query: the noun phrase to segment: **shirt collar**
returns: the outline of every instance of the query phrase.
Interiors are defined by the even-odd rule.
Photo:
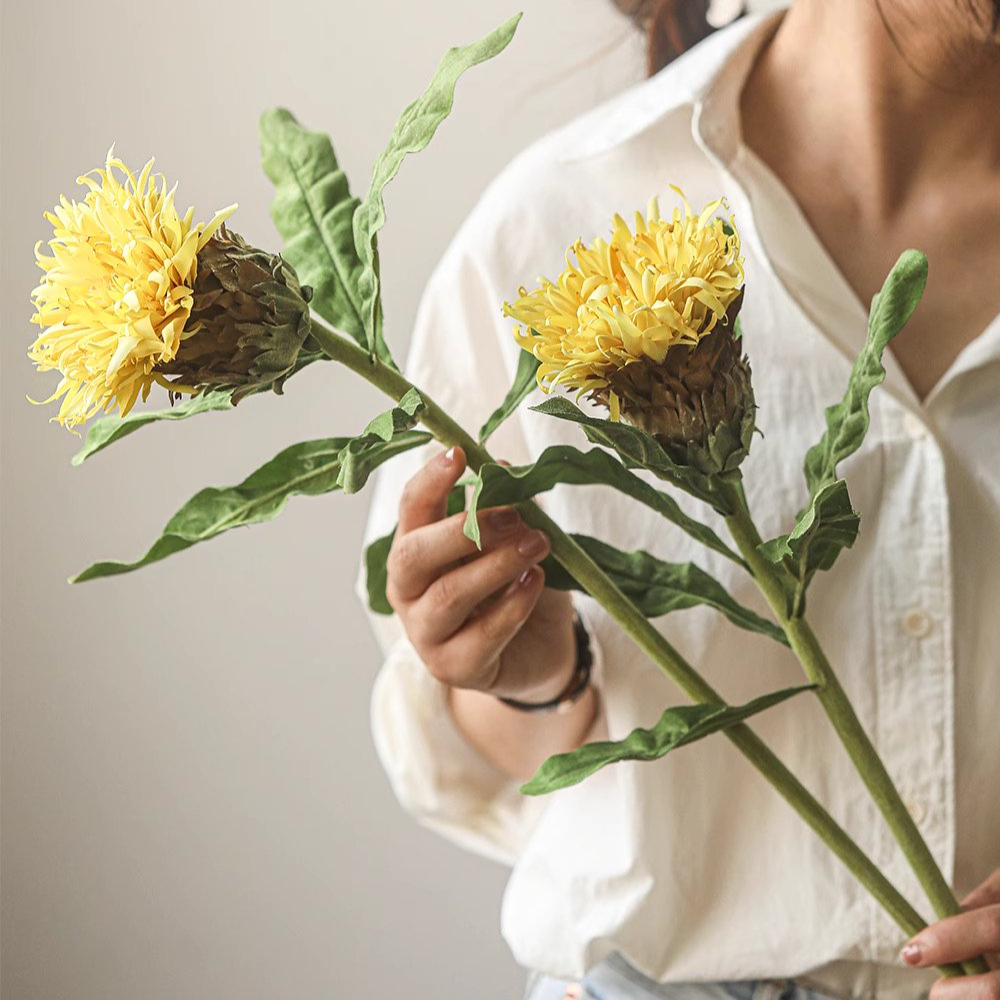
[[[559,158],[565,163],[610,152],[640,135],[670,114],[684,108],[694,109],[693,125],[697,137],[725,160],[739,143],[738,116],[738,96],[750,67],[760,47],[773,31],[786,12],[782,9],[743,17],[732,25],[717,32],[653,76],[587,116],[583,133]]]

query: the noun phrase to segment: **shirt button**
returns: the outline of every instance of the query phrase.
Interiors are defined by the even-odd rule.
[[[904,613],[902,619],[902,626],[905,632],[915,638],[925,638],[931,631],[933,626],[930,618],[921,608],[912,608]]]
[[[915,413],[907,412],[903,419],[903,426],[906,434],[913,440],[920,440],[928,436],[928,428]]]
[[[926,802],[922,799],[918,798],[908,798],[904,800],[907,810],[913,819],[918,825],[922,823],[926,820],[928,811]]]

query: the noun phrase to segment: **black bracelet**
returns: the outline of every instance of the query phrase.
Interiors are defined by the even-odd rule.
[[[553,699],[540,703],[529,703],[498,695],[500,701],[512,708],[526,712],[544,712],[553,711],[566,712],[579,698],[590,684],[593,659],[589,635],[580,617],[576,616],[574,622],[574,635],[576,646],[576,666],[572,677],[564,690]]]

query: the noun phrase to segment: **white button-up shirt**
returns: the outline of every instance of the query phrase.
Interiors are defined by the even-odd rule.
[[[462,845],[513,865],[502,913],[502,932],[521,965],[563,977],[577,977],[615,949],[653,980],[672,981],[805,976],[842,995],[913,997],[934,978],[898,966],[901,932],[755,770],[721,736],[701,742],[656,763],[620,763],[552,796],[529,800],[469,747],[452,723],[439,684],[430,677],[393,619],[375,620],[388,654],[374,690],[372,718],[377,749],[399,799],[422,821]],[[555,277],[573,240],[608,234],[612,213],[642,209],[653,194],[669,212],[679,184],[695,207],[725,194],[742,235],[747,289],[742,318],[763,431],[744,466],[748,498],[765,538],[788,529],[805,499],[802,456],[822,433],[824,407],[841,398],[868,316],[780,181],[741,143],[737,99],[753,58],[781,13],[747,19],[723,30],[655,76],[531,146],[492,183],[438,265],[419,310],[407,372],[473,432],[503,396],[519,354],[500,304],[542,274]],[[963,895],[1000,863],[1000,612],[1000,463],[995,459],[1000,407],[1000,317],[962,352],[922,404],[890,354],[887,382],[873,394],[871,429],[862,449],[840,467],[863,519],[859,542],[811,586],[807,614],[946,876]],[[760,716],[751,723],[908,898],[930,918],[925,898],[816,702],[806,695]],[[676,561],[692,559],[711,571],[745,604],[767,611],[747,576],[647,510],[605,487],[560,487],[545,497],[545,507],[563,527]],[[656,625],[734,704],[802,680],[790,651],[700,608],[658,619]],[[655,723],[664,707],[686,701],[593,601],[577,599],[598,648],[597,679],[611,739]],[[496,436],[494,452],[518,464],[556,443],[586,444],[576,427],[523,409]],[[368,533],[373,537],[391,529],[403,483],[427,456],[418,451],[395,461],[380,474]],[[722,531],[711,510],[694,511]]]

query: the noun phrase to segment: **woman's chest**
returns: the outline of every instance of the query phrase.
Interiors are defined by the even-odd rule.
[[[900,253],[907,248],[920,249],[928,258],[928,280],[921,303],[904,330],[895,338],[891,350],[918,398],[926,399],[965,348],[980,336],[1000,313],[1000,283],[993,277],[1000,274],[1000,183],[994,183],[996,198],[970,197],[968,193],[932,187],[924,194],[914,194],[889,215],[852,205],[851,199],[832,199],[809,187],[824,182],[819,178],[804,183],[804,191],[792,191],[817,239],[825,249],[831,266],[840,273],[830,276],[831,282],[844,284],[844,290],[866,308]]]

